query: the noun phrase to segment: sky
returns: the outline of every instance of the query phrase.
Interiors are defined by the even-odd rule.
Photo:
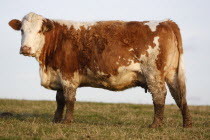
[[[21,45],[21,36],[20,32],[15,31],[8,26],[8,22],[12,19],[20,19],[30,12],[34,12],[48,18],[55,19],[63,19],[79,21],[117,20],[133,21],[156,20],[171,19],[177,23],[180,27],[183,40],[184,53],[187,89],[187,96],[188,104],[193,105],[210,105],[210,84],[209,80],[210,76],[210,16],[209,0],[125,0],[61,0],[57,1],[49,0],[17,0],[0,0],[0,77],[0,99],[13,99],[36,100],[55,100],[56,91],[52,91],[40,86],[39,67],[38,62],[33,58],[24,56],[19,54],[19,50]],[[79,88],[76,95],[77,101],[97,102],[118,103],[148,104],[152,104],[151,94],[145,93],[143,89],[139,87],[130,89],[120,92],[114,92],[106,90],[87,87],[85,88]],[[167,104],[176,104],[168,91],[166,101]]]

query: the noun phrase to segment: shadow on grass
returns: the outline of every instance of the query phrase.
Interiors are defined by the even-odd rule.
[[[15,119],[21,121],[30,121],[34,120],[34,119],[43,121],[44,122],[51,122],[53,117],[53,115],[51,114],[45,113],[39,114],[41,113],[21,113],[5,112],[0,112],[0,118],[7,119],[12,119],[10,120]]]
[[[132,126],[137,126],[143,128],[148,128],[148,126],[149,122],[139,121],[138,123],[131,121],[128,120],[130,119],[123,120],[125,119],[121,119],[121,117],[105,115],[98,114],[96,113],[91,113],[93,114],[85,115],[81,115],[75,114],[74,121],[73,123],[78,124],[84,124],[96,126],[112,126],[116,127],[125,126],[125,127]],[[51,123],[53,119],[53,114],[45,113],[23,113],[5,112],[0,112],[0,119],[12,120],[16,120],[24,122],[32,122],[47,123]],[[60,124],[59,122],[58,124]]]

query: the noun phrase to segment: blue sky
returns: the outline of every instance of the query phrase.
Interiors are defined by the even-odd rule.
[[[210,83],[208,78],[210,78],[210,21],[209,10],[210,1],[208,0],[157,0],[99,0],[65,0],[54,1],[52,0],[38,0],[34,1],[30,0],[17,0],[19,1],[10,0],[0,1],[0,61],[0,72],[1,76],[0,83],[0,98],[24,99],[41,100],[55,100],[55,91],[47,90],[40,86],[39,69],[38,62],[33,58],[25,57],[19,54],[21,38],[20,32],[14,31],[8,26],[8,22],[13,18],[20,19],[29,12],[34,12],[42,15],[48,18],[57,19],[66,19],[80,21],[114,20],[134,20],[138,21],[149,20],[160,20],[168,18],[173,20],[180,26],[182,35],[185,53],[184,53],[187,82],[187,98],[190,105],[210,105]],[[123,91],[124,92],[113,92],[101,89],[87,88],[81,88],[77,90],[77,101],[84,101],[107,102],[112,102],[116,103],[121,102],[125,103],[150,104],[152,103],[152,99],[149,93],[145,94],[143,89],[139,88],[135,88]],[[168,104],[175,103],[168,91],[166,102]]]

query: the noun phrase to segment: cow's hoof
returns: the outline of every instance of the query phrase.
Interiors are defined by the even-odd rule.
[[[52,122],[55,123],[60,123],[62,120],[62,118],[54,118]]]
[[[149,128],[158,128],[162,126],[162,124],[160,123],[151,123],[153,124],[149,125]]]
[[[184,123],[183,126],[185,128],[192,128],[192,122],[186,122],[188,123]]]
[[[72,120],[67,120],[65,119],[60,122],[63,124],[70,124],[74,121]]]

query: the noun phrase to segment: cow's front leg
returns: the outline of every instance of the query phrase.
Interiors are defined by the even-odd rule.
[[[57,109],[56,109],[54,117],[53,122],[57,123],[61,122],[62,118],[65,105],[65,100],[63,90],[58,90],[56,95]]]
[[[70,87],[64,87],[63,91],[64,90],[65,103],[66,107],[66,114],[64,120],[63,119],[62,123],[71,123],[73,120],[73,118],[74,104],[76,100],[75,95],[76,97],[76,88]]]

